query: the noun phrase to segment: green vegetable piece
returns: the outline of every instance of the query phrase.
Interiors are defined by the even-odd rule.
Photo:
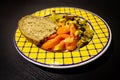
[[[88,30],[84,32],[84,35],[90,39],[92,38],[94,33],[93,32],[92,30]]]
[[[89,44],[87,43],[91,40],[90,39],[84,36],[85,37],[80,37],[82,38],[78,41],[77,46],[79,48],[80,48],[86,45],[87,44]]]

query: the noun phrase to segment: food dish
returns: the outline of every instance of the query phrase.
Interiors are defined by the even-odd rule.
[[[80,15],[91,23],[93,27],[94,33],[94,35],[91,41],[87,45],[83,47],[70,52],[53,52],[47,51],[37,47],[33,44],[27,41],[25,37],[20,33],[19,29],[16,30],[15,35],[14,43],[16,48],[20,54],[22,56],[29,61],[40,66],[42,66],[50,68],[70,68],[79,66],[84,65],[96,59],[102,55],[107,49],[109,46],[111,42],[111,38],[112,36],[111,31],[107,23],[101,18],[97,15],[93,13],[86,10],[80,9],[81,8],[67,7],[56,7],[54,8],[50,8],[38,11],[32,14],[32,15],[36,16],[40,16],[42,17],[51,14],[51,12],[53,9],[57,12],[55,13],[70,13],[74,15]]]

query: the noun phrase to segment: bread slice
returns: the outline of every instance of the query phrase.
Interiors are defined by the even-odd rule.
[[[46,38],[50,36],[52,34],[56,32],[56,26],[58,26],[54,23],[46,19],[47,18],[40,17],[29,15],[28,15],[24,17],[19,20],[18,25],[19,29],[24,36],[30,41],[37,45],[40,45],[45,39]]]

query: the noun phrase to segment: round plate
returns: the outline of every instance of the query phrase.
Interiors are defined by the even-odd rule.
[[[79,49],[75,50],[71,52],[52,52],[46,51],[40,48],[39,48],[30,42],[23,36],[19,30],[19,29],[16,30],[14,38],[14,43],[17,50],[20,54],[22,56],[29,61],[40,66],[42,66],[50,68],[70,68],[80,66],[88,63],[96,59],[102,55],[107,49],[109,46],[111,42],[111,38],[112,36],[111,31],[108,25],[102,18],[95,14],[86,10],[78,8],[70,7],[55,7],[53,8],[49,8],[42,10],[36,12],[31,15],[38,16],[39,16],[43,17],[52,13],[52,10],[55,10],[57,14],[58,13],[69,13],[75,15],[79,15],[89,21],[93,27],[94,33],[94,35],[91,41],[85,46]]]

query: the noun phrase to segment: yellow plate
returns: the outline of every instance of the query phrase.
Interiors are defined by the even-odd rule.
[[[102,55],[107,49],[109,46],[111,42],[111,38],[112,36],[111,31],[108,25],[102,18],[95,14],[86,10],[78,8],[70,7],[52,7],[54,8],[49,8],[42,10],[36,12],[31,15],[38,16],[39,16],[43,17],[52,13],[52,10],[55,10],[57,14],[58,13],[68,13],[76,15],[79,15],[89,21],[93,27],[94,33],[94,35],[92,39],[89,43],[89,44],[79,49],[75,50],[71,52],[52,52],[46,51],[42,49],[37,47],[33,44],[32,43],[27,41],[25,37],[20,33],[19,29],[17,29],[15,33],[14,43],[17,50],[20,54],[22,56],[29,61],[40,66],[42,66],[52,68],[70,68],[80,66],[88,63],[96,59]]]

